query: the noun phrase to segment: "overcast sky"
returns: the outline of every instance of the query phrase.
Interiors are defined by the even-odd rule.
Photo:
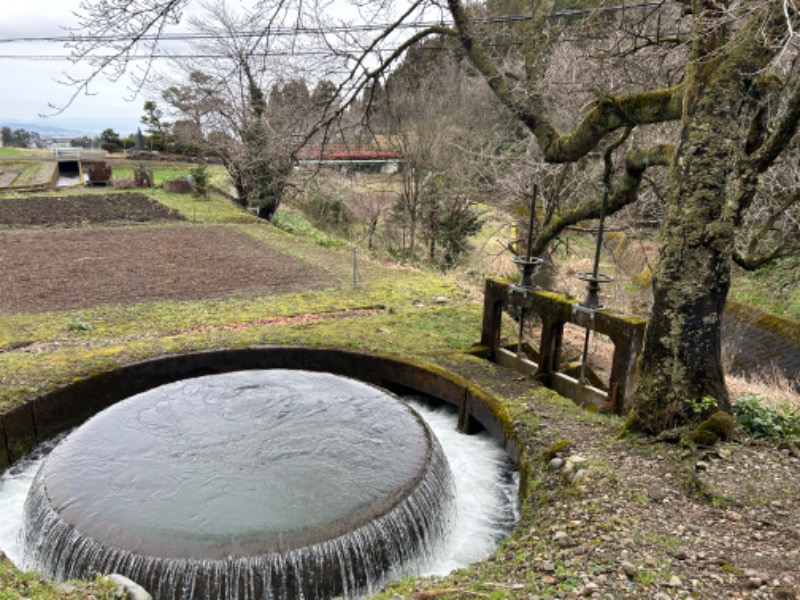
[[[69,32],[64,27],[77,27],[78,19],[71,11],[79,9],[80,0],[0,0],[2,7],[0,11],[0,125],[13,121],[36,123],[42,114],[49,116],[48,123],[56,127],[72,128],[63,121],[81,119],[92,119],[103,124],[90,131],[96,133],[109,126],[123,135],[134,132],[143,113],[143,103],[149,99],[159,101],[159,95],[155,91],[134,96],[132,79],[126,74],[116,83],[101,75],[90,84],[90,95],[82,94],[70,101],[75,89],[57,82],[67,80],[67,76],[81,79],[92,72],[87,64],[74,64],[68,60],[70,53],[62,41],[25,41],[20,38],[41,38],[51,36],[67,36]],[[332,9],[325,22],[339,24],[359,20],[365,13],[354,8],[359,2],[355,0],[333,0],[325,3]],[[189,14],[200,15],[204,13],[200,2],[191,2],[184,9],[183,23],[176,28],[169,29],[167,33],[191,31],[186,22]],[[164,51],[185,54],[192,49],[175,40],[161,46]],[[169,69],[168,60],[157,60],[154,68],[163,73]],[[317,61],[312,71],[321,78],[335,72],[321,70]],[[384,8],[372,15],[390,21],[393,16]],[[258,0],[236,0],[232,6],[252,5]],[[44,60],[56,56],[61,60]],[[136,66],[144,65],[144,61],[137,61]]]
[[[74,65],[67,60],[10,59],[7,55],[23,56],[68,55],[69,51],[62,43],[46,42],[13,42],[7,41],[25,37],[62,36],[67,35],[62,26],[75,25],[77,21],[71,11],[77,9],[80,0],[3,0],[0,15],[0,93],[0,122],[9,119],[36,122],[41,114],[52,115],[55,111],[47,105],[65,106],[72,93],[72,88],[56,82],[64,79],[65,72],[73,76],[79,76],[88,72],[85,66]],[[102,77],[91,86],[92,96],[81,95],[59,115],[51,117],[54,119],[97,118],[108,119],[110,128],[125,129],[139,122],[145,97],[139,96],[131,101],[130,79],[126,75],[116,84]],[[119,133],[130,133],[126,130]]]

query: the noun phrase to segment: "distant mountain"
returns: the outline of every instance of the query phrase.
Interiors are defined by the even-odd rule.
[[[7,126],[13,129],[23,129],[37,132],[42,135],[64,137],[94,136],[99,134],[104,130],[110,127],[123,136],[134,133],[140,126],[137,119],[123,118],[94,118],[90,117],[82,118],[49,118],[33,119],[24,121],[15,119],[5,119],[0,116],[0,127]]]
[[[77,130],[65,129],[51,125],[47,125],[38,123],[11,121],[12,120],[4,121],[0,120],[0,126],[4,127],[8,127],[12,129],[23,129],[32,132],[37,132],[41,135],[46,136],[59,136],[57,137],[67,136],[78,137],[86,134]]]

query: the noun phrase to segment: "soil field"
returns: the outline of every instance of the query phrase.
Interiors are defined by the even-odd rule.
[[[0,199],[0,227],[63,226],[76,226],[92,224],[101,224],[184,220],[182,216],[141,193],[126,193],[122,194],[91,194],[59,197],[55,196],[25,197]]]
[[[32,229],[0,232],[0,314],[8,314],[84,308],[106,304],[127,304],[157,300],[187,300],[228,297],[235,294],[264,295],[327,287],[336,283],[328,273],[263,244],[239,230],[224,226],[160,225],[147,227],[114,227],[50,230]],[[119,225],[130,197],[121,204],[103,203],[94,196],[57,198],[61,210],[48,212],[50,220],[32,210],[15,208],[19,221],[8,221],[9,208],[3,215],[5,226],[62,225],[67,214],[71,223],[100,223],[98,213]],[[126,213],[138,221],[181,218],[155,202],[153,207]],[[13,201],[21,204],[42,199],[25,198]],[[9,207],[13,202],[1,200],[0,209]],[[139,210],[145,205],[136,200]]]

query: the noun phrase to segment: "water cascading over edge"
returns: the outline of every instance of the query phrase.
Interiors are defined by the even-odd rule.
[[[424,442],[422,464],[401,485],[313,531],[293,531],[274,537],[231,540],[231,547],[248,551],[228,553],[215,532],[212,541],[189,539],[183,544],[155,535],[155,546],[165,551],[160,555],[147,551],[148,540],[139,540],[131,532],[120,534],[125,543],[119,545],[87,535],[71,507],[61,510],[47,483],[51,478],[53,490],[64,484],[49,472],[58,467],[59,457],[46,461],[38,473],[26,503],[27,546],[37,562],[60,579],[115,572],[135,580],[160,599],[185,598],[325,598],[369,593],[389,579],[397,578],[426,558],[444,534],[452,514],[453,485],[449,467],[436,439],[418,417],[396,399],[368,385],[326,374],[274,370],[241,373],[189,380],[166,386],[170,399],[147,397],[153,390],[119,403],[123,404],[145,395],[145,408],[133,409],[129,421],[138,421],[147,413],[169,410],[172,416],[175,403],[191,403],[200,389],[212,389],[201,404],[224,406],[227,401],[247,406],[242,418],[252,422],[256,413],[256,432],[277,416],[259,413],[265,392],[284,394],[289,379],[314,380],[277,401],[277,415],[283,420],[287,407],[297,401],[291,394],[307,394],[310,388],[321,387],[326,398],[302,410],[316,412],[334,396],[346,396],[346,406],[334,403],[333,412],[343,412],[349,428],[354,412],[369,414],[367,429],[358,434],[348,429],[345,443],[355,442],[358,436],[372,439],[363,450],[370,454],[382,446],[383,436],[409,437],[408,422]],[[103,536],[113,536],[118,525],[111,522]],[[233,389],[232,398],[219,400],[225,388]],[[275,456],[304,450],[282,448]],[[89,514],[86,521],[103,521],[104,517]],[[97,432],[90,429],[84,438],[97,438]],[[72,492],[65,495],[65,505],[73,502]],[[121,417],[113,415],[107,421],[119,422]],[[321,417],[332,427],[329,414]],[[263,383],[265,376],[280,378]],[[73,450],[84,449],[82,440]],[[352,400],[356,392],[365,396]],[[377,477],[383,475],[378,464]]]

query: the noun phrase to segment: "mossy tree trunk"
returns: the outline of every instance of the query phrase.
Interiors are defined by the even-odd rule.
[[[697,17],[692,62],[687,70],[681,132],[671,171],[671,184],[662,222],[659,260],[653,276],[653,302],[640,363],[640,377],[630,424],[639,431],[655,433],[701,419],[717,409],[730,412],[730,402],[725,384],[721,350],[721,318],[731,281],[731,269],[738,223],[757,182],[748,152],[754,123],[762,102],[755,79],[768,63],[776,50],[767,48],[755,34],[742,34],[734,46],[726,37],[723,25],[716,25],[717,37],[702,34],[715,19],[716,4]]]

